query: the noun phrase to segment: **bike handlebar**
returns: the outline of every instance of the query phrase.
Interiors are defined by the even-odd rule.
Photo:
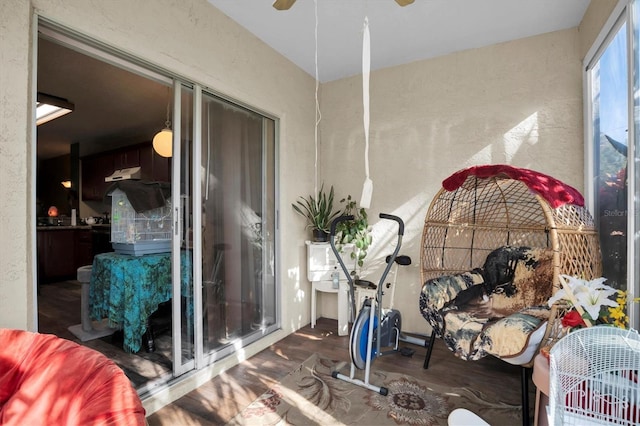
[[[404,232],[404,224],[403,220],[399,217],[394,215],[384,213],[380,213],[379,216],[382,220],[383,219],[393,220],[397,222],[399,226],[398,235],[403,236]]]

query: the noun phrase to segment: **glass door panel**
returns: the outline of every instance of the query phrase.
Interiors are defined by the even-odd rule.
[[[629,123],[628,106],[627,37],[627,25],[624,23],[615,29],[615,34],[600,57],[589,70],[592,110],[592,122],[594,139],[595,217],[599,228],[603,265],[603,275],[607,280],[607,284],[619,289],[627,290],[627,165],[628,127]]]
[[[241,339],[245,345],[253,337],[262,336],[266,330],[276,324],[275,251],[275,124],[272,120],[203,92],[202,99],[202,117],[200,157],[201,185],[202,294],[203,346],[204,353],[232,351],[231,343]]]
[[[174,112],[172,162],[172,198],[174,225],[174,234],[172,248],[173,272],[173,365],[174,375],[177,376],[195,367],[194,359],[195,355],[194,324],[197,317],[196,306],[196,292],[194,266],[194,257],[192,231],[193,227],[192,218],[193,204],[191,170],[190,163],[192,147],[193,123],[193,108],[194,98],[192,90],[183,85],[178,81],[174,81]]]

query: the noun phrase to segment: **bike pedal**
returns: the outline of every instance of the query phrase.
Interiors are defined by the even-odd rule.
[[[415,350],[410,348],[405,347],[400,349],[400,352],[402,356],[411,357],[415,352]]]

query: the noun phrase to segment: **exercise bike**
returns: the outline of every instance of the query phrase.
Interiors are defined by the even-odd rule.
[[[355,280],[347,269],[335,244],[335,229],[340,222],[352,220],[354,216],[342,216],[335,219],[332,223],[330,233],[330,245],[349,283],[352,316],[355,311],[355,294],[354,287],[358,285],[368,288],[373,288],[377,289],[375,298],[369,298],[365,299],[351,330],[349,343],[351,363],[350,372],[348,376],[337,371],[332,372],[332,377],[375,391],[383,395],[388,395],[388,388],[372,385],[369,380],[371,365],[374,359],[378,357],[395,353],[400,353],[405,356],[412,356],[414,352],[411,348],[399,348],[399,342],[406,342],[426,347],[426,340],[404,335],[401,331],[401,315],[399,311],[393,308],[393,303],[398,266],[411,264],[410,256],[398,255],[401,245],[404,232],[404,224],[401,218],[388,214],[382,213],[378,216],[382,219],[392,220],[398,222],[398,230],[397,243],[393,253],[386,258],[386,266],[377,286],[370,281],[362,280]],[[391,290],[390,308],[382,309],[383,288],[386,278],[391,268],[395,263],[396,267],[393,286]],[[364,380],[355,378],[356,369],[365,370]],[[383,352],[382,348],[392,348]],[[392,284],[386,284],[388,289]]]

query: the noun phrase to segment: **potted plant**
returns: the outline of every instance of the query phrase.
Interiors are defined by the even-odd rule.
[[[299,200],[291,204],[295,211],[307,219],[307,227],[312,229],[313,233],[313,240],[316,242],[326,242],[332,221],[343,213],[339,210],[334,210],[333,206],[334,198],[334,189],[332,185],[328,195],[324,190],[322,185],[316,197],[310,195],[306,198],[301,196]]]
[[[357,267],[362,267],[364,259],[367,255],[367,251],[372,241],[366,210],[362,207],[358,208],[356,201],[352,199],[351,194],[345,199],[340,200],[346,203],[342,214],[347,215],[353,215],[354,219],[350,221],[346,221],[339,223],[336,229],[336,240],[343,244],[354,244],[355,250],[351,253],[351,257],[356,260]],[[358,279],[357,275],[354,270],[352,274]]]

